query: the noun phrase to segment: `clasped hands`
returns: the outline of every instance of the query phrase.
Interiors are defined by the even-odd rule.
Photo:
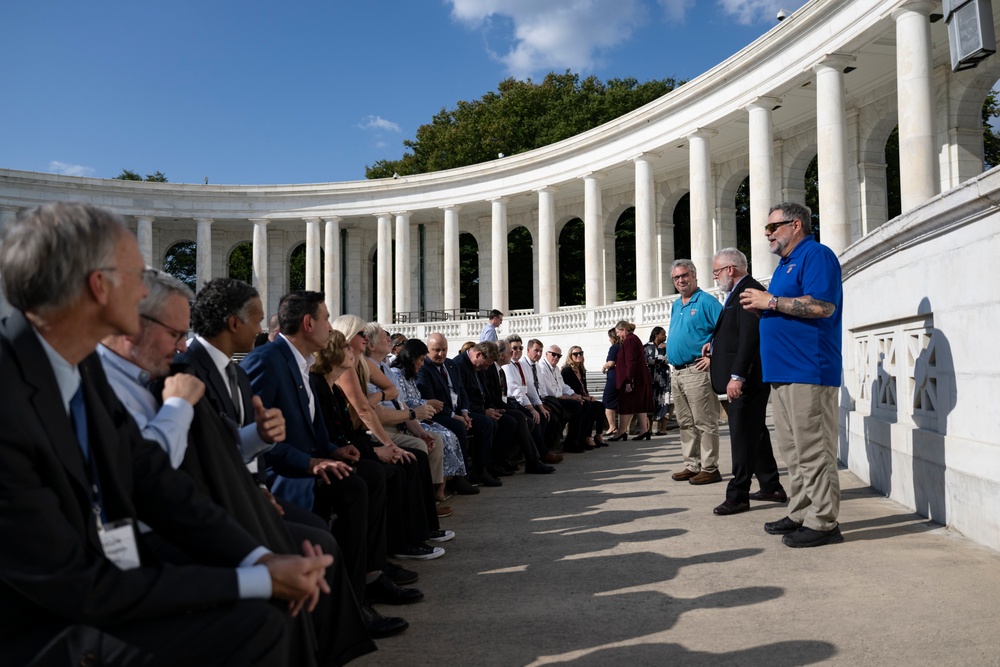
[[[325,571],[333,562],[333,555],[324,554],[320,546],[314,545],[307,540],[302,543],[303,555],[267,553],[256,562],[267,567],[271,579],[272,589],[272,597],[287,601],[290,614],[295,618],[303,608],[310,612],[315,609],[321,593],[330,594],[331,590],[324,576]]]

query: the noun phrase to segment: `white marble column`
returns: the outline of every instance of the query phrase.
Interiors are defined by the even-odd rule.
[[[655,196],[653,173],[651,161],[652,155],[644,154],[634,158],[635,170],[635,256],[636,294],[639,301],[658,297],[656,263]],[[617,262],[627,261],[627,258],[616,258]]]
[[[712,179],[711,160],[709,139],[718,133],[713,130],[700,130],[688,135],[689,147],[690,213],[691,255],[690,260],[695,264],[700,286],[706,288],[713,286],[711,273],[714,255],[713,212],[714,184]]]
[[[322,283],[321,274],[320,217],[311,217],[302,219],[306,222],[306,244],[305,267],[305,289],[311,291],[320,291]]]
[[[917,0],[906,4],[892,13],[896,27],[897,89],[899,120],[899,141],[901,208],[904,213],[930,199],[938,193],[937,159],[937,143],[935,131],[934,95],[929,14],[938,3],[922,0]],[[826,211],[821,209],[823,218]]]
[[[194,219],[197,224],[196,251],[196,283],[198,290],[212,279],[212,234],[211,227],[213,220],[204,218]]]
[[[140,216],[136,218],[137,222],[137,239],[140,251],[146,266],[153,266],[153,251],[152,247],[153,243],[152,228],[152,224],[155,218],[151,216]]]
[[[555,187],[545,187],[537,190],[538,194],[538,287],[539,301],[536,305],[536,312],[542,314],[556,311],[558,307],[558,286],[557,267],[558,261],[556,245],[555,222]]]
[[[342,312],[341,296],[340,237],[340,223],[342,218],[338,216],[329,216],[321,218],[325,225],[324,243],[325,263],[323,274],[323,289],[327,306],[332,318],[339,316]]]
[[[5,229],[14,224],[19,209],[17,207],[5,206],[0,206],[0,238],[1,240]],[[0,317],[7,315],[12,310],[4,295],[2,290],[0,290]]]
[[[410,266],[410,224],[411,211],[396,212],[395,221],[396,225],[395,252],[395,309],[397,314],[409,313],[411,310],[410,289],[413,279]]]
[[[486,309],[497,309],[506,314],[508,309],[508,298],[507,249],[507,212],[506,207],[508,200],[502,197],[490,200],[492,205],[491,224],[491,258],[492,262],[491,273],[492,301]]]
[[[602,216],[603,208],[601,182],[606,175],[602,172],[591,172],[583,177],[585,194],[584,208],[585,276],[586,308],[592,308],[605,305],[604,233]]]
[[[250,219],[253,224],[252,261],[252,285],[258,290],[266,322],[273,313],[269,310],[268,285],[268,239],[267,226],[270,220],[264,219]]]
[[[847,182],[848,178],[846,136],[846,106],[843,70],[851,60],[848,56],[833,53],[815,66],[817,93],[817,156],[821,241],[839,255],[851,242],[850,223],[847,194]]]
[[[444,207],[443,234],[443,309],[453,315],[460,309],[460,255],[459,232],[459,216],[460,206],[453,205]]]
[[[377,321],[388,326],[393,322],[392,265],[392,216],[389,212],[377,215],[377,275],[378,285],[376,311]]]
[[[769,246],[764,230],[768,216],[768,211],[773,202],[774,191],[773,176],[773,144],[772,109],[781,102],[777,98],[759,97],[747,106],[749,118],[750,226],[752,274],[757,278],[770,278],[777,264],[777,256],[770,253]]]

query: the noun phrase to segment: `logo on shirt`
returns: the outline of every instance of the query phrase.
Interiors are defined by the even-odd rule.
[[[690,315],[692,316],[696,315],[698,311],[697,308],[692,308],[689,312]]]
[[[793,263],[791,264],[789,264],[787,269],[786,270],[786,274],[790,274],[795,267],[797,265]]]

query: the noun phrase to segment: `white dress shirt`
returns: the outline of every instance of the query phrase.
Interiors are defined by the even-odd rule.
[[[552,396],[558,398],[565,396],[573,396],[575,393],[572,389],[565,385],[562,379],[560,370],[550,365],[547,360],[543,359],[537,366],[539,378],[540,392],[542,396]]]

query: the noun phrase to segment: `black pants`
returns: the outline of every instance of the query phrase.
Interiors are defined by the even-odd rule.
[[[742,396],[730,402],[727,409],[730,433],[734,477],[728,484],[726,496],[730,502],[748,502],[752,475],[757,476],[761,491],[774,492],[781,489],[777,467],[765,421],[770,388],[767,384],[748,390],[745,386]]]
[[[379,463],[362,460],[355,464],[356,473],[340,480],[332,479],[329,485],[321,482],[316,483],[313,512],[328,522],[335,513],[337,518],[332,525],[332,532],[353,573],[358,566],[365,572],[373,572],[384,568],[386,557],[386,489],[385,476]]]

